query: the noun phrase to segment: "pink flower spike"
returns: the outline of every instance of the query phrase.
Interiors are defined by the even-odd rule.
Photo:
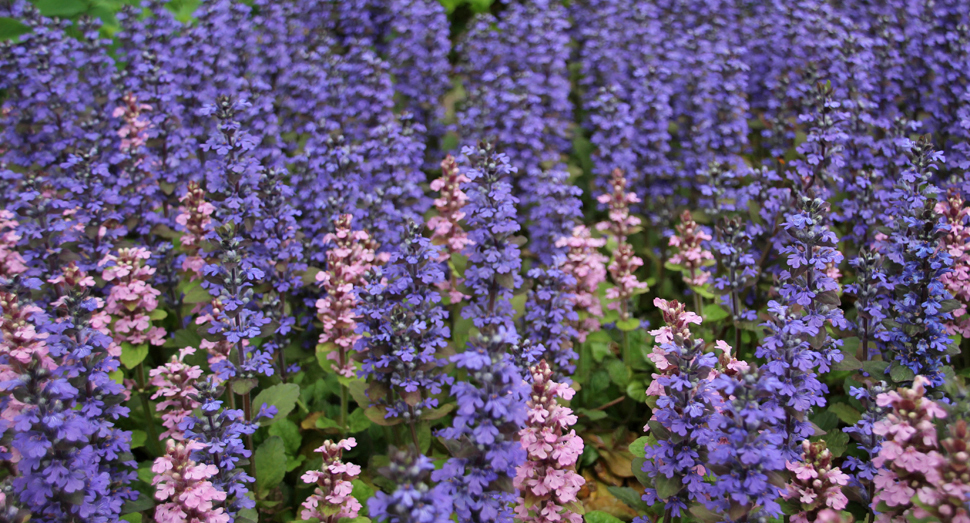
[[[520,495],[515,511],[518,520],[524,523],[547,523],[559,521],[565,518],[573,520],[565,506],[575,501],[577,493],[586,480],[575,471],[576,464],[584,448],[583,440],[573,430],[565,431],[577,421],[570,408],[558,404],[557,398],[572,397],[573,389],[552,381],[552,371],[544,359],[529,369],[533,379],[528,406],[530,410],[526,427],[520,431],[520,442],[527,455],[527,461],[517,468],[513,484],[521,492],[529,495]]]

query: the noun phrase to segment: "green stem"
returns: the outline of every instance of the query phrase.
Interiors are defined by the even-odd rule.
[[[348,389],[345,385],[341,385],[340,394],[340,410],[339,425],[345,433],[348,429],[347,425],[348,411]]]
[[[243,403],[244,416],[247,423],[252,421],[252,401],[250,392],[246,392],[242,397]],[[246,442],[247,448],[250,452],[250,456],[254,457],[254,446],[252,434],[246,434]],[[255,466],[255,459],[250,459],[249,462],[250,476],[254,478],[256,477]]]
[[[142,361],[138,366],[137,371],[139,394],[147,422],[147,426],[149,449],[156,456],[161,456],[158,433],[155,424],[154,414],[145,385],[145,379],[144,364]]]
[[[629,342],[629,338],[626,331],[621,331],[621,343],[622,357],[625,364],[629,367],[632,365],[632,357],[631,350]]]

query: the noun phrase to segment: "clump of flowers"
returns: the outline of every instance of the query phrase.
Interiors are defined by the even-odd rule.
[[[22,256],[17,251],[17,245],[21,238],[17,232],[18,224],[13,213],[5,209],[0,211],[0,278],[4,278],[8,279],[15,275],[28,271]]]
[[[512,300],[514,291],[522,285],[520,251],[512,236],[521,229],[515,219],[516,198],[511,194],[510,176],[515,170],[505,155],[498,153],[490,144],[484,143],[476,147],[465,147],[462,152],[474,165],[466,171],[470,180],[465,189],[469,196],[467,225],[473,243],[466,250],[469,262],[465,272],[465,284],[473,296],[462,312],[463,317],[472,320],[481,333],[471,339],[463,352],[452,356],[451,361],[467,372],[467,379],[453,383],[451,394],[456,398],[457,408],[451,425],[439,433],[448,441],[452,456],[441,469],[434,472],[433,480],[448,483],[459,522],[512,520],[511,505],[516,499],[506,481],[515,476],[515,469],[526,458],[514,435],[525,424],[527,387],[518,361],[523,359],[519,336],[515,328]]]
[[[525,463],[517,467],[513,485],[521,492],[515,509],[517,520],[529,523],[582,522],[577,494],[586,480],[575,471],[576,463],[584,448],[583,440],[570,427],[578,420],[570,409],[559,404],[556,398],[571,399],[575,391],[567,385],[553,381],[553,373],[546,361],[542,360],[530,369],[533,380],[530,396],[527,426],[519,432],[522,447],[527,453],[527,459]]]
[[[785,416],[785,410],[778,405],[777,398],[781,385],[774,376],[752,365],[732,377],[726,374],[719,375],[712,382],[712,387],[720,392],[725,400],[709,419],[710,437],[701,442],[707,445],[708,457],[707,466],[716,480],[710,491],[710,500],[705,503],[709,509],[732,516],[730,521],[750,521],[750,517],[756,515],[778,516],[782,513],[778,502],[784,487],[774,472],[784,470],[786,461],[783,453],[784,436],[778,429]]]
[[[197,384],[199,408],[199,414],[187,417],[180,425],[184,430],[186,444],[193,441],[202,444],[191,453],[192,459],[198,463],[214,466],[217,472],[208,478],[216,490],[226,493],[226,498],[223,507],[230,518],[234,518],[239,510],[253,508],[255,503],[249,496],[248,484],[255,480],[238,466],[239,461],[252,458],[252,452],[246,448],[241,438],[253,434],[257,428],[256,423],[245,420],[243,411],[235,409],[223,409],[221,398],[225,390],[211,378]],[[264,414],[261,408],[260,415]]]
[[[366,231],[356,231],[351,228],[352,216],[348,214],[338,217],[335,221],[335,231],[327,235],[326,240],[333,245],[327,252],[327,269],[317,273],[316,280],[326,295],[316,301],[317,315],[323,326],[319,339],[321,345],[332,344],[327,352],[327,358],[335,363],[335,369],[341,376],[354,377],[354,367],[349,358],[349,352],[361,336],[356,332],[358,315],[354,312],[358,301],[354,288],[363,285],[363,276],[374,263],[376,245]]]
[[[842,487],[848,485],[849,477],[832,464],[832,453],[828,450],[824,441],[812,442],[805,440],[802,444],[803,453],[800,461],[786,463],[793,476],[784,495],[786,499],[794,500],[801,505],[801,511],[791,517],[792,523],[805,523],[818,520],[818,514],[826,508],[841,510],[846,507],[848,500],[842,492]]]
[[[430,458],[417,452],[413,448],[409,450],[391,450],[390,465],[381,469],[381,476],[388,479],[398,487],[390,494],[380,491],[368,500],[369,517],[375,520],[390,523],[446,523],[450,521],[453,510],[453,503],[444,485],[434,485],[430,480],[430,474],[435,468]]]
[[[630,316],[630,302],[635,294],[646,292],[648,285],[638,280],[634,272],[643,264],[642,259],[636,256],[632,245],[626,241],[628,236],[638,230],[640,219],[630,214],[629,206],[640,201],[636,193],[627,191],[627,182],[622,172],[618,169],[613,171],[610,184],[612,192],[598,196],[598,202],[608,205],[609,211],[609,220],[597,224],[597,229],[608,232],[616,242],[613,258],[608,267],[614,286],[607,290],[607,298],[613,300],[608,307],[619,312],[620,320],[628,320]]]
[[[131,151],[144,146],[148,137],[148,130],[151,126],[151,121],[141,113],[153,110],[151,106],[139,102],[133,93],[126,93],[122,98],[123,105],[118,107],[113,111],[112,116],[116,118],[121,117],[124,123],[118,133],[121,140],[121,149],[127,151]]]
[[[572,375],[575,370],[573,362],[579,356],[574,349],[573,340],[578,337],[573,327],[580,319],[574,310],[569,290],[575,287],[575,281],[573,277],[561,270],[558,266],[546,268],[532,268],[527,275],[532,279],[533,288],[528,291],[525,308],[524,325],[524,336],[536,351],[540,353],[529,357],[542,358],[549,362],[559,380],[568,382],[568,378],[559,377]]]
[[[156,486],[156,499],[163,502],[155,507],[154,519],[160,523],[228,523],[232,520],[219,505],[226,500],[226,492],[219,490],[208,480],[218,474],[218,468],[212,464],[198,463],[192,459],[192,453],[204,449],[205,445],[197,441],[179,442],[168,440],[165,455],[156,458],[151,470],[157,475],[152,478],[152,485]]]
[[[935,150],[927,138],[921,138],[911,144],[908,163],[892,193],[891,207],[895,214],[887,257],[898,265],[898,270],[888,271],[895,293],[892,303],[892,325],[889,331],[889,349],[894,354],[895,363],[929,379],[933,387],[944,383],[942,366],[950,358],[947,352],[950,340],[947,334],[947,325],[953,316],[944,307],[944,301],[952,298],[942,279],[950,273],[953,259],[943,247],[943,239],[948,233],[949,225],[935,210],[940,191],[931,181],[942,159],[942,153]]]
[[[692,286],[702,286],[709,281],[711,274],[703,270],[714,258],[712,253],[703,247],[703,243],[713,238],[698,226],[688,209],[681,214],[681,223],[676,226],[677,234],[670,237],[668,244],[675,249],[675,254],[668,259],[671,264],[682,267],[685,274],[684,279],[685,283]]]
[[[363,355],[362,375],[372,384],[368,392],[372,406],[384,409],[386,418],[402,419],[409,427],[418,447],[416,427],[422,416],[438,406],[437,396],[453,379],[440,370],[448,361],[438,354],[447,346],[450,330],[445,324],[449,314],[441,305],[437,285],[445,280],[437,255],[441,249],[420,235],[420,226],[411,222],[405,230],[398,250],[394,251],[384,267],[373,269],[358,292],[360,303],[357,309],[362,330],[367,336],[362,338],[357,348]]]
[[[556,243],[556,247],[565,249],[565,258],[560,268],[564,273],[574,277],[575,285],[567,291],[573,303],[573,310],[581,317],[575,326],[577,341],[584,342],[587,335],[598,330],[600,326],[599,320],[603,315],[598,294],[599,284],[606,279],[608,258],[598,251],[606,245],[606,238],[593,238],[588,228],[582,225],[578,225],[573,228],[571,236],[560,238]]]
[[[967,308],[970,303],[970,207],[966,206],[963,198],[958,190],[952,189],[948,192],[946,200],[936,203],[935,211],[944,217],[950,229],[943,239],[945,249],[953,260],[952,271],[942,275],[942,282],[953,298],[959,302],[957,308],[951,311],[953,318],[947,325],[947,331],[951,334],[959,334],[965,338],[970,337],[970,318],[967,314]]]
[[[720,403],[720,397],[710,382],[718,362],[714,353],[704,351],[704,340],[692,338],[689,325],[702,323],[699,316],[686,310],[681,303],[655,298],[654,303],[662,312],[666,325],[650,333],[655,336],[655,344],[650,359],[661,373],[656,374],[647,391],[648,395],[658,396],[654,413],[655,420],[645,427],[657,440],[656,445],[646,447],[642,470],[649,476],[678,486],[673,494],[660,494],[657,488],[647,488],[643,498],[650,505],[662,500],[668,514],[676,517],[686,510],[689,502],[706,500],[710,486],[702,480],[706,473],[703,456],[706,452],[705,443],[714,438],[708,425],[711,416]]]
[[[206,194],[197,181],[190,181],[186,192],[181,199],[182,204],[181,211],[176,218],[176,223],[183,227],[184,233],[180,239],[180,245],[186,255],[182,263],[182,270],[192,273],[199,277],[206,262],[199,254],[204,240],[211,231],[212,217],[216,207],[206,199]]]
[[[163,328],[153,326],[151,317],[158,306],[158,297],[161,293],[150,284],[155,272],[155,268],[144,265],[144,261],[151,258],[151,254],[146,248],[121,248],[116,255],[108,255],[102,260],[101,265],[106,265],[101,275],[105,281],[114,283],[105,302],[103,313],[114,318],[110,331],[117,344],[127,343],[134,346],[143,344],[160,345],[164,343],[165,332]],[[110,319],[102,316],[100,320],[106,328]]]
[[[187,365],[184,361],[185,356],[194,354],[196,349],[189,347],[185,347],[179,350],[178,356],[173,355],[169,362],[150,371],[150,384],[159,388],[150,399],[165,398],[155,406],[157,411],[162,412],[162,423],[166,430],[158,438],[163,439],[169,437],[179,441],[184,439],[179,427],[182,421],[201,405],[197,399],[198,391],[195,386],[198,379],[202,376],[203,372],[200,367]]]
[[[432,231],[431,238],[436,245],[443,245],[447,248],[440,251],[438,255],[439,261],[447,260],[451,253],[461,253],[471,242],[467,234],[462,228],[460,223],[465,217],[463,209],[468,200],[467,195],[461,190],[461,185],[470,181],[467,176],[460,172],[457,162],[453,156],[449,155],[441,162],[442,176],[432,181],[430,185],[431,189],[439,192],[439,197],[433,201],[439,215],[430,218],[427,223],[427,227]]]
[[[351,494],[353,489],[351,481],[360,473],[360,467],[354,464],[342,462],[342,454],[344,450],[348,451],[357,445],[355,438],[348,438],[335,443],[329,439],[314,451],[322,454],[323,462],[321,469],[306,472],[301,478],[306,484],[316,484],[315,492],[302,504],[301,519],[306,520],[317,518],[323,523],[335,523],[342,518],[356,518],[362,506]]]
[[[876,491],[873,501],[879,523],[908,518],[946,522],[967,521],[970,516],[966,503],[970,492],[970,466],[967,455],[970,439],[966,420],[957,420],[949,425],[949,437],[939,442],[936,421],[947,418],[947,412],[938,404],[926,396],[926,387],[932,382],[923,376],[916,376],[912,388],[903,388],[881,394],[877,399],[877,404],[893,409],[885,418],[874,424],[873,432],[885,439],[878,454],[873,460],[874,465],[881,468],[874,479]]]

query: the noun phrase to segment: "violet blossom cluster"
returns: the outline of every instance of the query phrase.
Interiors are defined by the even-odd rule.
[[[524,3],[510,2],[498,15],[480,14],[472,20],[470,29],[458,49],[463,59],[458,71],[465,79],[467,102],[458,109],[458,130],[465,144],[486,139],[510,156],[511,162],[519,168],[512,181],[514,194],[522,200],[520,205],[530,211],[518,217],[524,222],[528,217],[530,248],[543,262],[548,263],[556,241],[570,231],[579,212],[578,191],[566,182],[569,176],[562,156],[570,150],[568,130],[573,110],[569,97],[570,85],[567,64],[569,56],[569,19],[565,7],[549,0],[530,0]],[[533,58],[524,61],[518,58],[527,55]]]
[[[520,251],[511,237],[521,229],[515,218],[515,199],[509,177],[514,172],[507,156],[496,152],[487,142],[476,147],[465,147],[462,154],[473,164],[464,172],[470,181],[463,188],[469,198],[466,222],[472,244],[465,249],[468,260],[463,282],[473,297],[462,311],[462,316],[473,321],[479,332],[462,352],[453,356],[450,360],[467,373],[467,381],[455,381],[451,388],[457,407],[452,426],[441,431],[440,435],[448,441],[452,455],[443,468],[434,472],[433,480],[447,483],[449,493],[455,501],[455,510],[461,522],[476,521],[510,522],[515,495],[502,487],[501,480],[514,478],[516,467],[523,463],[525,456],[514,435],[525,424],[527,388],[523,380],[523,370],[517,364],[520,339],[513,322],[512,293],[522,284]]]
[[[813,434],[807,416],[815,406],[824,407],[827,388],[819,379],[817,372],[827,372],[832,364],[842,360],[841,341],[827,335],[827,327],[845,329],[848,325],[839,306],[838,284],[827,272],[829,265],[840,263],[843,257],[836,248],[837,238],[824,221],[825,203],[819,199],[802,196],[795,211],[787,215],[784,226],[790,240],[780,252],[786,259],[787,268],[781,271],[779,292],[786,303],[770,300],[767,307],[772,319],[767,323],[768,333],[754,354],[767,360],[763,368],[778,380],[780,402],[786,413],[782,429],[785,436],[785,450],[787,459],[798,459],[800,442]]]
[[[117,428],[114,422],[128,415],[128,408],[122,405],[126,390],[108,376],[118,368],[117,354],[111,351],[112,339],[91,324],[91,314],[102,306],[102,300],[89,295],[95,280],[71,264],[50,282],[60,296],[53,304],[57,315],[49,316],[36,308],[22,306],[10,294],[6,294],[5,323],[13,321],[20,332],[14,336],[4,336],[6,363],[15,372],[5,372],[4,389],[16,403],[11,448],[19,453],[18,474],[12,484],[22,503],[37,521],[60,521],[71,518],[108,522],[117,519],[123,504],[137,495],[129,486],[135,475],[130,449],[131,433]]]
[[[221,397],[224,391],[211,376],[206,380],[197,383],[195,401],[199,403],[198,412],[184,419],[180,426],[183,431],[185,444],[192,445],[194,449],[190,456],[197,464],[214,466],[216,472],[207,478],[215,490],[226,495],[219,505],[232,522],[239,510],[255,508],[255,501],[250,497],[248,485],[255,480],[241,467],[239,462],[252,458],[252,452],[246,448],[242,438],[255,432],[257,425],[244,419],[244,412],[240,410],[223,408]],[[260,415],[264,414],[261,407]]]
[[[720,407],[721,399],[711,380],[715,375],[718,359],[713,353],[704,351],[704,340],[691,338],[690,324],[701,324],[701,319],[697,314],[687,311],[682,303],[655,298],[654,304],[663,314],[665,326],[650,332],[656,342],[649,357],[659,372],[649,386],[647,394],[657,397],[653,420],[644,428],[656,438],[657,445],[647,445],[642,471],[655,480],[673,484],[673,494],[661,495],[656,488],[648,487],[642,499],[650,505],[663,501],[667,513],[676,518],[685,513],[691,501],[702,502],[708,499],[710,487],[704,480],[707,442],[718,439],[718,435],[708,426],[712,415]]]
[[[442,305],[438,287],[444,280],[444,275],[438,262],[440,247],[433,246],[430,240],[419,235],[420,225],[410,224],[401,243],[383,266],[373,268],[361,278],[360,288],[356,291],[359,302],[355,310],[364,337],[359,338],[356,349],[364,355],[360,375],[371,383],[371,406],[382,407],[386,418],[398,418],[407,423],[416,439],[415,425],[424,414],[439,406],[437,397],[445,386],[452,383],[452,378],[440,370],[448,361],[440,355],[452,333],[445,323],[449,314]]]
[[[411,449],[407,450],[391,449],[390,464],[381,470],[382,476],[388,478],[397,487],[389,494],[380,491],[368,500],[368,511],[371,518],[381,522],[394,523],[445,523],[451,520],[453,509],[453,501],[446,491],[446,485],[434,485],[430,480],[431,472],[435,470],[434,464],[430,458]]]
[[[944,302],[952,298],[943,280],[951,271],[953,261],[942,240],[951,231],[947,220],[935,211],[940,190],[930,180],[942,157],[924,137],[912,143],[909,165],[904,169],[892,194],[893,228],[888,240],[886,256],[899,268],[889,280],[894,290],[888,348],[896,363],[908,368],[914,373],[928,378],[934,387],[943,383],[942,364],[949,360],[947,326],[953,315],[944,308]]]
[[[574,327],[579,321],[579,315],[573,310],[574,300],[570,291],[576,286],[574,277],[563,271],[560,265],[547,268],[533,268],[527,274],[534,286],[528,291],[522,330],[524,338],[530,342],[537,354],[532,357],[545,359],[555,372],[558,380],[568,382],[569,377],[575,370],[574,361],[579,357],[573,345],[579,335]]]

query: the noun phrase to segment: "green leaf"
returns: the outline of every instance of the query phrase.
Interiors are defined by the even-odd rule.
[[[142,519],[141,513],[136,512],[128,514],[121,517],[120,519],[129,523],[141,523]]]
[[[828,410],[836,415],[843,422],[847,425],[853,425],[861,419],[861,414],[856,409],[845,403],[834,403],[829,406]]]
[[[167,318],[168,314],[164,309],[155,309],[149,314],[149,318],[154,321],[158,321]]]
[[[630,318],[626,320],[617,320],[616,325],[617,329],[627,332],[632,331],[640,327],[640,320],[636,318]]]
[[[258,512],[254,509],[243,509],[238,511],[234,519],[235,523],[258,523]]]
[[[896,383],[911,381],[916,377],[915,373],[909,368],[895,363],[890,370],[890,378]]]
[[[643,466],[645,462],[645,458],[635,457],[632,461],[631,467],[635,477],[644,487],[653,487],[654,481],[647,473],[643,471]]]
[[[132,369],[138,366],[148,355],[148,344],[141,344],[134,346],[126,342],[122,342],[122,352],[120,358],[121,363],[128,369]]]
[[[271,436],[260,445],[256,450],[254,458],[257,484],[259,491],[265,493],[277,486],[284,478],[286,471],[286,454],[283,439],[278,436]]]
[[[211,302],[212,298],[206,289],[200,285],[193,287],[187,291],[182,301],[186,304],[194,304]]]
[[[885,371],[888,367],[890,363],[883,361],[867,361],[862,363],[862,367],[865,372],[874,377],[880,378],[885,375]]]
[[[79,0],[35,0],[34,3],[43,15],[49,17],[57,17],[68,18],[86,12],[91,8],[87,1]]]
[[[296,424],[287,419],[281,419],[271,425],[268,431],[271,436],[278,436],[283,440],[287,454],[294,455],[298,453],[302,443],[302,437]]]
[[[276,407],[278,412],[272,419],[263,418],[260,422],[261,426],[271,425],[277,421],[285,418],[293,410],[300,395],[300,389],[299,385],[291,383],[278,384],[263,390],[257,395],[252,404],[257,411],[260,409],[263,404]]]
[[[607,355],[611,354],[610,345],[609,343],[599,342],[588,343],[590,348],[592,357],[595,362],[600,363]]]
[[[317,418],[315,424],[316,428],[325,429],[336,428],[340,428],[340,427],[336,420],[322,416],[322,417]]]
[[[641,493],[630,487],[607,486],[607,489],[613,496],[628,506],[641,513],[646,512],[650,507],[642,500]]]
[[[588,418],[591,421],[596,421],[604,418],[608,415],[604,412],[599,410],[592,410],[581,408],[575,410],[576,413],[581,414]]]
[[[629,446],[629,451],[636,457],[645,458],[645,450],[647,446],[656,443],[656,439],[651,436],[643,436],[632,442]]]
[[[825,435],[824,439],[826,446],[830,451],[834,457],[838,458],[844,454],[849,442],[850,438],[847,433],[840,431],[832,431]]]
[[[133,430],[131,434],[131,440],[130,447],[132,449],[144,446],[147,439],[147,435],[145,431],[137,430]]]
[[[155,506],[155,504],[151,497],[147,496],[143,493],[138,493],[138,497],[134,500],[129,500],[125,502],[120,513],[123,515],[125,514],[138,513],[149,510]]]
[[[366,430],[370,427],[371,421],[366,417],[366,408],[358,408],[351,412],[347,419],[348,427],[348,431],[351,433],[357,433]]]
[[[623,523],[623,521],[605,512],[601,511],[591,511],[586,513],[584,517],[586,523]]]
[[[717,304],[709,304],[703,307],[703,313],[702,315],[705,321],[718,321],[730,316],[729,312],[721,306]]]
[[[31,32],[30,27],[12,18],[4,17],[0,17],[0,41],[9,40],[14,39],[23,34]]]
[[[351,493],[353,497],[359,501],[364,508],[368,506],[367,500],[374,496],[375,490],[369,485],[358,479],[354,479],[351,483],[353,488]]]
[[[622,361],[617,359],[611,359],[608,363],[606,367],[612,382],[619,386],[623,390],[629,382],[631,374],[629,367]]]
[[[196,331],[183,329],[175,332],[174,336],[174,340],[177,348],[189,347],[198,348],[200,345],[202,338]]]
[[[241,378],[233,381],[231,387],[234,392],[239,395],[244,395],[249,393],[257,386],[258,382],[256,378]],[[257,403],[257,412],[259,408],[258,405],[262,405]]]
[[[683,487],[682,479],[676,475],[672,478],[668,478],[665,474],[659,473],[655,478],[655,487],[658,496],[662,499],[668,499],[679,493]]]
[[[839,419],[834,412],[827,411],[823,411],[811,416],[810,420],[823,430],[827,432],[837,427]]]

